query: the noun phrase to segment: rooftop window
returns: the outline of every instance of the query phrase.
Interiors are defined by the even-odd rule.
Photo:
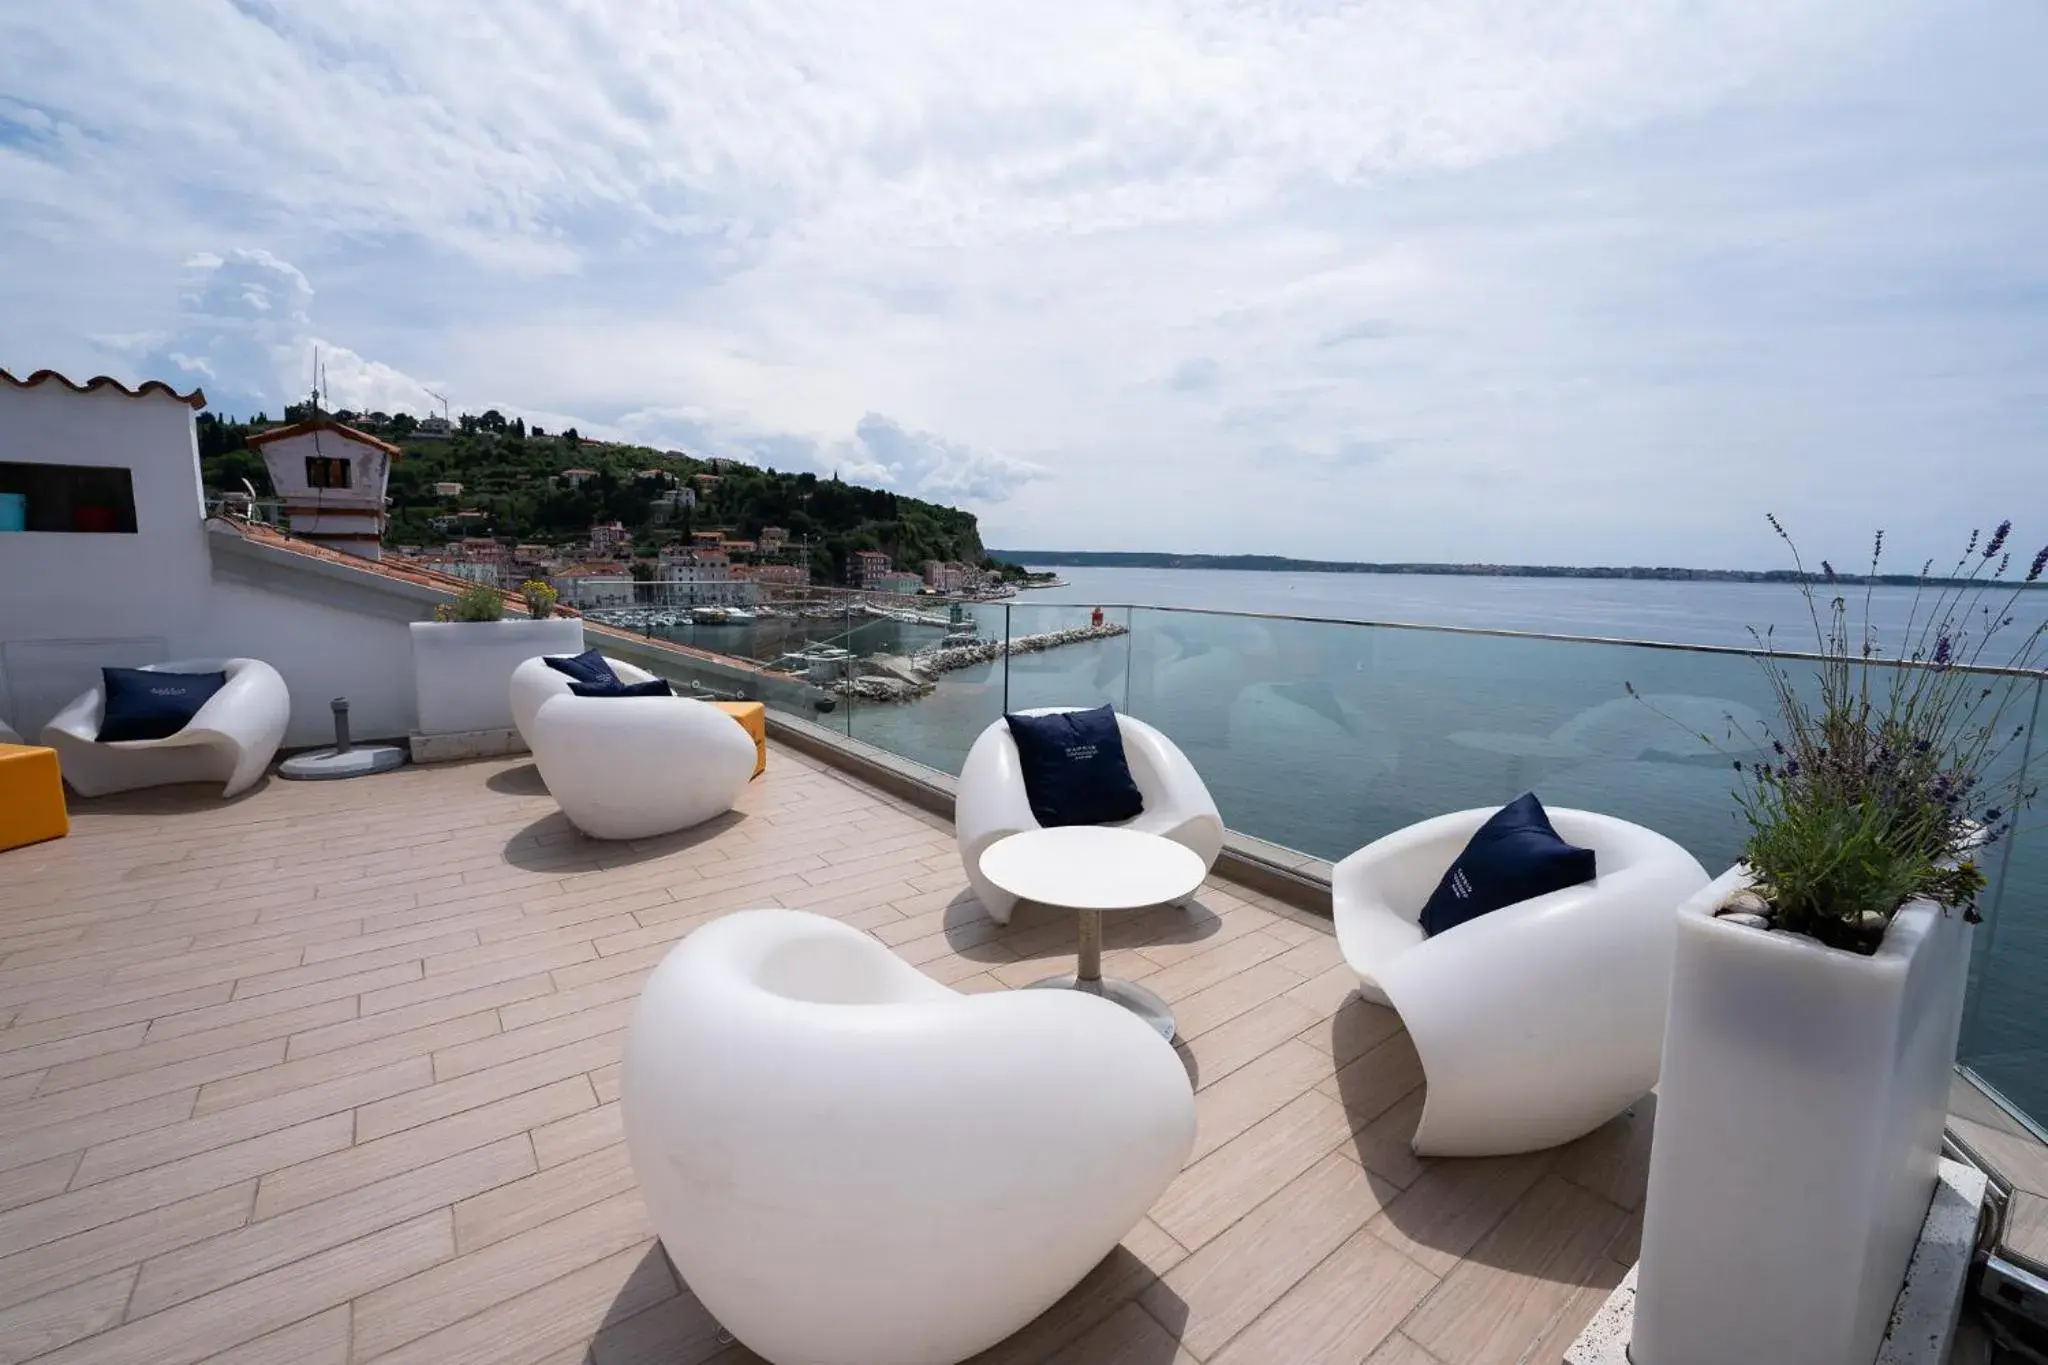
[[[119,467],[0,462],[0,530],[66,533],[135,534],[137,526],[131,471]]]
[[[349,460],[341,458],[308,456],[306,460],[306,474],[309,487],[316,489],[347,489],[352,487],[352,466]]]

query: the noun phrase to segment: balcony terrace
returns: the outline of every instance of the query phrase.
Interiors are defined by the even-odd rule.
[[[267,782],[235,802],[183,787],[73,804],[73,836],[6,855],[0,909],[0,1361],[77,1365],[125,1362],[656,1362],[750,1362],[669,1270],[639,1201],[620,1133],[617,1077],[623,1035],[640,983],[668,947],[702,921],[751,905],[808,907],[870,931],[932,977],[965,991],[1001,991],[1071,967],[1072,918],[1027,906],[1000,930],[973,903],[945,823],[779,745],[733,814],[686,834],[635,844],[595,844],[570,830],[525,758],[404,770],[353,784]],[[1356,999],[1327,921],[1219,879],[1191,907],[1110,918],[1105,968],[1173,1001],[1200,1132],[1189,1165],[1125,1243],[1050,1311],[981,1359],[1001,1362],[1454,1365],[1556,1360],[1635,1258],[1650,1105],[1563,1149],[1508,1160],[1420,1161],[1408,1149],[1423,1076],[1394,1014]]]

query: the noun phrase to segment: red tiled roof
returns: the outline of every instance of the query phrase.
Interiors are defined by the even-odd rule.
[[[196,409],[204,408],[206,401],[203,392],[196,387],[188,393],[180,394],[169,384],[160,380],[147,380],[132,389],[117,379],[104,375],[96,376],[81,384],[52,369],[37,370],[24,379],[18,378],[4,368],[0,368],[0,380],[18,388],[33,388],[52,380],[74,392],[83,394],[110,387],[125,396],[138,397],[161,394]]]
[[[393,580],[457,594],[474,586],[474,581],[427,568],[416,562],[392,557],[374,561],[329,548],[289,534],[276,527],[235,517],[219,517],[214,520],[231,528],[248,540]],[[524,596],[507,592],[505,599],[508,612],[527,609]],[[558,614],[577,615],[569,608],[558,608]]]
[[[247,445],[254,447],[319,430],[331,431],[342,438],[362,443],[384,451],[396,459],[403,455],[400,448],[328,417],[320,416],[278,427],[247,437]]]

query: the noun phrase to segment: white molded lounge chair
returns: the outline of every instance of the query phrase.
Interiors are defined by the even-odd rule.
[[[1511,905],[1426,939],[1418,922],[1421,909],[1472,835],[1496,811],[1484,808],[1444,815],[1398,831],[1343,859],[1332,873],[1334,917],[1340,949],[1360,980],[1360,994],[1397,1010],[1422,1061],[1426,1082],[1424,1109],[1412,1144],[1419,1154],[1454,1156],[1501,1155],[1553,1147],[1590,1132],[1652,1089],[1658,1078],[1678,906],[1709,880],[1696,858],[1661,834],[1605,815],[1553,807],[1548,814],[1562,839],[1596,851],[1597,880]]]
[[[542,779],[571,823],[594,839],[629,840],[690,828],[728,810],[753,775],[757,753],[752,739],[730,717],[705,702],[679,697],[584,697],[564,693],[541,703],[527,735]]]
[[[713,1316],[761,1358],[793,1364],[950,1365],[1002,1340],[1053,1304],[1119,1243],[1177,1174],[1192,1146],[1196,1118],[1187,1074],[1173,1051],[1137,1014],[1081,992],[1023,991],[963,995],[930,980],[864,932],[814,913],[767,908],[730,915],[700,927],[669,953],[646,983],[626,1041],[621,1084],[625,1140],[651,1219],[679,1273]]]
[[[162,739],[100,743],[96,738],[104,715],[105,689],[99,683],[64,707],[42,730],[42,743],[57,750],[63,778],[79,795],[89,797],[134,789],[190,782],[223,782],[222,798],[235,797],[262,777],[281,742],[290,718],[291,700],[284,678],[268,664],[253,658],[178,661],[145,666],[151,671],[184,673],[224,671],[227,681],[179,732]]]
[[[534,718],[544,702],[555,696],[572,696],[570,677],[545,663],[545,656],[536,656],[519,663],[511,674],[509,684],[509,703],[515,726],[530,750],[533,746],[532,726]],[[657,675],[611,656],[603,656],[621,682],[630,685],[653,681]]]
[[[1017,898],[989,883],[979,868],[983,852],[1001,837],[1040,828],[1028,803],[1016,746],[1005,721],[999,719],[981,733],[969,753],[956,786],[956,839],[964,871],[983,907],[998,924],[1009,923]],[[1117,717],[1131,775],[1145,803],[1140,814],[1116,826],[1166,837],[1193,850],[1211,868],[1222,850],[1224,827],[1213,799],[1189,760],[1165,735],[1145,723],[1118,712]],[[1057,714],[1079,708],[1047,707],[1019,712],[1025,715]]]

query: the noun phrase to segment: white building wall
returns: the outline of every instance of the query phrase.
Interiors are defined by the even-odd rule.
[[[408,621],[368,615],[235,582],[215,582],[211,594],[211,613],[195,655],[264,658],[280,671],[292,695],[292,715],[285,739],[286,746],[308,746],[331,742],[333,734],[331,699],[345,696],[349,699],[351,732],[356,739],[400,739],[418,727]]]
[[[136,664],[190,655],[204,634],[210,573],[192,409],[160,393],[133,398],[106,387],[83,395],[48,382],[28,390],[0,383],[0,461],[127,468],[133,482],[137,530],[135,534],[0,533],[0,710],[23,735],[33,736],[64,703],[97,680],[99,663]]]

